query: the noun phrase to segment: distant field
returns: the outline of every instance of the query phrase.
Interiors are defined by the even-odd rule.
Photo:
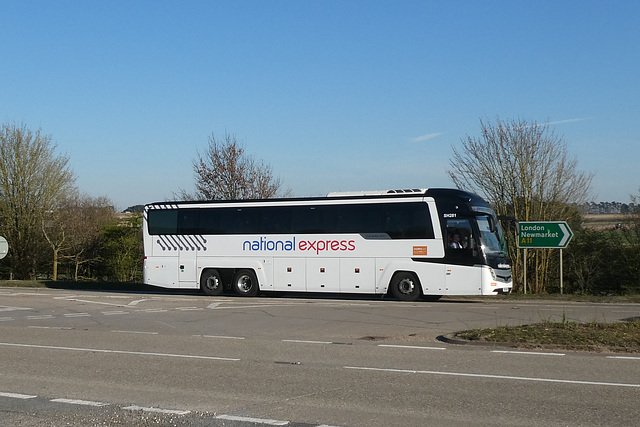
[[[627,225],[628,226],[630,222],[630,218],[629,215],[617,214],[587,214],[583,216],[583,223],[585,228],[589,229],[598,230],[611,229],[615,228],[617,224]]]

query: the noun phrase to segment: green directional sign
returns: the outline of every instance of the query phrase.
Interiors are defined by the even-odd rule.
[[[557,221],[555,222],[519,222],[518,241],[518,247],[523,248],[566,248],[573,235],[567,223],[563,221]]]

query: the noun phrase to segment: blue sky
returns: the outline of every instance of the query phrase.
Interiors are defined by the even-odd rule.
[[[206,147],[208,135],[234,134],[256,158],[266,161],[295,196],[322,195],[330,191],[452,186],[446,174],[453,146],[459,146],[461,138],[480,135],[480,120],[521,118],[552,123],[551,128],[566,141],[569,153],[577,159],[580,170],[594,173],[593,190],[595,201],[625,201],[640,188],[640,2],[634,1],[310,1],[298,0],[284,1],[55,1],[3,0],[0,18],[0,123],[23,123],[52,136],[60,153],[68,155],[80,190],[93,196],[109,196],[118,208],[172,198],[181,189],[194,189],[193,158]]]

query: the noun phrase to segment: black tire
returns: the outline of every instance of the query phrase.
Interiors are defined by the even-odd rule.
[[[259,286],[257,278],[253,270],[247,269],[242,269],[237,272],[234,276],[232,286],[233,290],[236,294],[240,296],[244,296],[248,297],[257,295],[259,290]]]
[[[223,294],[224,288],[222,280],[220,275],[218,271],[214,269],[207,269],[202,273],[200,281],[200,288],[204,294],[211,296],[218,296]]]
[[[434,302],[440,300],[442,297],[442,295],[423,295],[422,299],[425,301],[432,302]]]
[[[390,289],[392,294],[396,299],[404,301],[414,301],[421,297],[421,285],[415,274],[410,272],[398,272],[393,277],[390,283]]]

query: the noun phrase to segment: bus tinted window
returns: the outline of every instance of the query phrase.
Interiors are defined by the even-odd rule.
[[[435,238],[427,203],[415,202],[413,203],[381,203],[359,204],[304,206],[223,207],[168,209],[152,209],[148,211],[149,234],[203,234],[316,234],[345,233],[386,233],[393,239]]]
[[[387,204],[385,211],[385,231],[391,238],[397,239],[434,238],[434,232],[431,221],[428,205],[424,203],[402,203],[400,204]]]
[[[292,232],[302,234],[320,234],[336,232],[336,206],[301,206],[292,208]]]
[[[148,224],[149,234],[153,235],[172,234],[177,234],[178,210],[174,209],[153,209],[148,211]]]
[[[379,233],[384,232],[382,220],[382,211],[384,205],[378,204],[362,204],[360,205],[347,205],[339,206],[337,214],[338,224],[337,231],[341,233]]]

